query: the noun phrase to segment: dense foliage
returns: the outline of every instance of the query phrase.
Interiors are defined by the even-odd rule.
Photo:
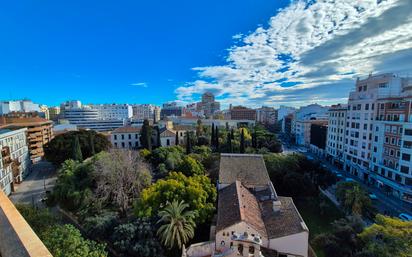
[[[61,134],[54,137],[50,142],[45,145],[45,158],[49,161],[56,165],[60,165],[62,163],[66,160],[71,159],[84,159],[88,158],[92,156],[96,153],[103,151],[108,150],[111,145],[107,137],[103,135],[92,130],[80,130],[78,131],[72,131]],[[82,153],[78,152],[79,147]],[[80,146],[74,144],[79,144]]]
[[[215,210],[215,204],[217,193],[215,187],[207,176],[201,175],[190,176],[188,177],[181,173],[171,172],[165,179],[161,179],[142,191],[140,200],[138,202],[135,209],[137,214],[140,216],[145,215],[151,216],[155,215],[167,205],[167,203],[175,200],[179,201],[183,201],[189,205],[188,210],[196,211],[196,222],[201,223],[208,221],[212,216]]]
[[[85,239],[81,234],[80,231],[71,225],[60,225],[58,219],[46,209],[39,209],[26,205],[17,205],[18,210],[40,238],[53,256],[58,257],[103,257],[107,256],[104,244],[100,244],[94,241]]]
[[[266,166],[270,177],[275,187],[279,194],[296,197],[305,197],[317,195],[318,191],[317,187],[328,187],[336,182],[336,178],[334,174],[324,168],[318,163],[308,160],[304,155],[294,154],[286,155],[272,154],[268,154],[264,156]]]

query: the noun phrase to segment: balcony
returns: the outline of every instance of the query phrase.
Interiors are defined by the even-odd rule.
[[[52,257],[51,254],[31,228],[5,194],[0,189],[0,256],[5,257]]]

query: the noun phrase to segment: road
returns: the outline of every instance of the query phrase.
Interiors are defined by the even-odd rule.
[[[351,178],[359,183],[367,191],[376,195],[378,199],[373,201],[373,205],[377,208],[378,212],[384,214],[397,217],[401,213],[407,213],[412,216],[412,206],[390,195],[387,195],[379,189],[375,187],[367,185],[358,177],[344,171],[335,166],[328,162],[324,159],[321,159],[309,152],[308,151],[304,152],[305,147],[297,147],[293,145],[283,142],[283,149],[285,154],[294,153],[302,153],[310,157],[319,161],[326,166],[329,170],[336,171],[342,174],[344,179]]]
[[[15,191],[9,197],[14,204],[18,203],[33,204],[40,207],[41,200],[44,196],[46,190],[51,190],[55,183],[56,179],[56,173],[55,169],[51,163],[45,161],[41,161],[33,165],[32,172],[25,178],[21,184],[15,186]]]

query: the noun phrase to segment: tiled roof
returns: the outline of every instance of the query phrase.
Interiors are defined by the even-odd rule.
[[[170,130],[165,127],[164,127],[159,130],[160,134],[160,137],[173,137],[175,136],[175,132],[174,132]]]
[[[53,122],[49,120],[39,117],[20,117],[12,118],[6,117],[2,119],[0,119],[0,120],[2,124],[12,125],[19,126],[31,126],[35,125],[52,124]]]
[[[219,191],[218,211],[217,226],[216,231],[219,231],[223,229],[243,221],[245,222],[259,232],[262,236],[266,236],[266,232],[264,223],[261,217],[260,209],[259,204],[257,200],[249,190],[245,187],[238,181],[226,187]]]
[[[295,206],[293,201],[291,197],[285,197],[279,196],[278,199],[281,203],[279,212],[274,213],[272,201],[268,200],[260,203],[262,219],[264,220],[268,238],[277,238],[285,236],[302,232],[308,229],[303,226],[304,223],[298,211]]]
[[[266,186],[270,181],[263,157],[262,155],[248,154],[221,154],[220,162],[219,177],[219,184],[231,184],[238,180],[243,184],[247,186],[253,185],[256,186]]]
[[[121,127],[114,130],[112,133],[140,133],[141,129],[140,127],[124,126],[126,127]]]
[[[189,125],[174,125],[173,128],[174,131],[194,131],[197,129],[193,126]]]

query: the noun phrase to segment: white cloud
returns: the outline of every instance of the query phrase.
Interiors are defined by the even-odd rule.
[[[277,15],[271,18],[266,28],[259,27],[249,35],[237,34],[233,38],[241,42],[228,50],[227,65],[194,68],[198,73],[199,79],[176,89],[177,98],[191,101],[194,95],[207,90],[214,90],[218,95],[226,98],[228,102],[255,105],[267,104],[272,105],[286,104],[301,105],[309,102],[328,103],[344,101],[353,83],[353,78],[377,71],[404,71],[411,68],[407,58],[400,58],[400,53],[412,55],[412,3],[408,0],[388,0],[384,1],[370,0],[335,0],[321,0],[310,4],[305,1],[294,1],[287,7],[278,11]],[[393,63],[398,60],[396,67],[392,65],[385,65],[385,61]],[[285,86],[284,82],[300,82],[293,85]]]
[[[138,82],[136,83],[132,83],[128,85],[132,86],[136,86],[146,88],[148,87],[148,84],[145,82]]]

